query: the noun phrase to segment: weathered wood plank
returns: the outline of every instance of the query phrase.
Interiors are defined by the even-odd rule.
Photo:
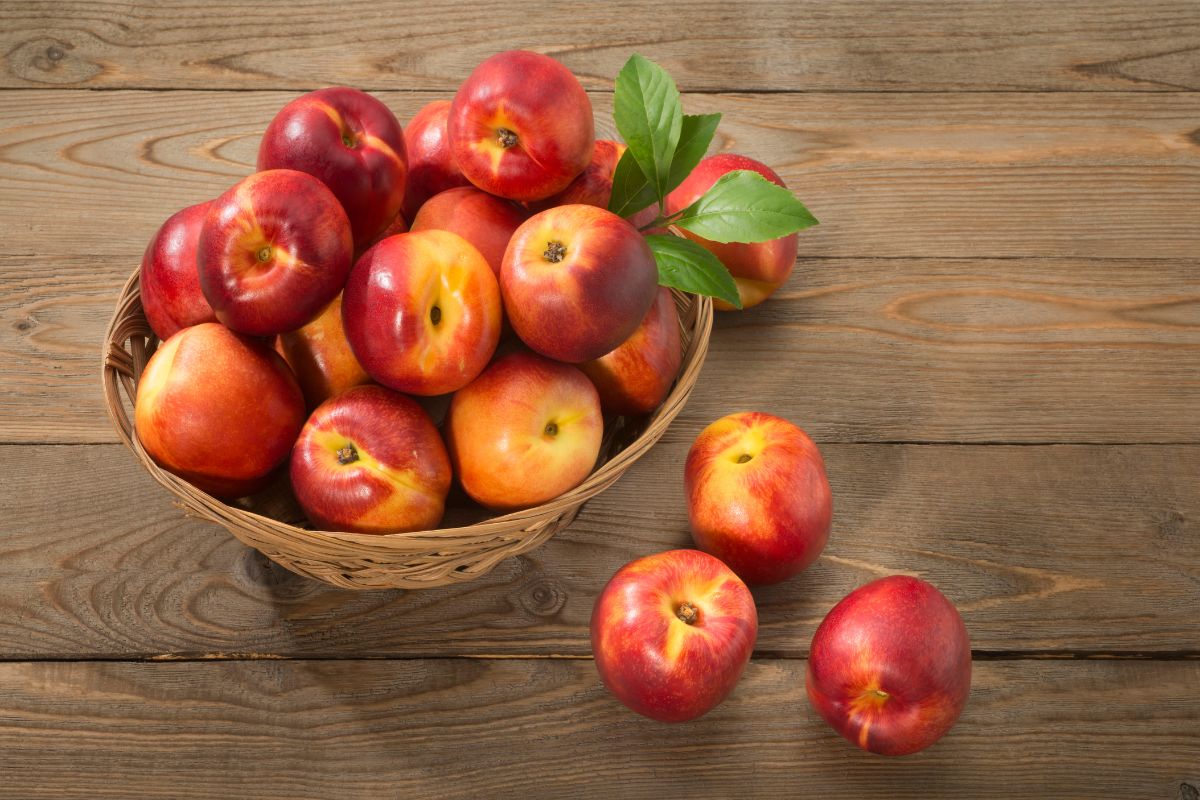
[[[574,525],[531,554],[504,562],[486,577],[459,587],[403,592],[338,591],[275,567],[215,526],[186,519],[121,446],[0,447],[0,659],[194,657],[209,653],[296,657],[425,656],[456,654],[587,654],[591,605],[606,581],[623,563],[649,553],[690,545],[682,487],[682,465],[693,426],[681,425],[673,441],[661,443],[611,489],[588,504]],[[915,573],[939,586],[962,610],[976,651],[1015,654],[1079,652],[1142,655],[1200,653],[1200,495],[1200,446],[967,447],[959,446],[825,445],[824,450],[835,499],[834,532],[823,559],[795,581],[755,590],[760,616],[759,655],[804,656],[816,626],[833,604],[852,588],[884,574]]]
[[[912,1],[863,3],[844,0],[727,3],[698,0],[683,5],[618,2],[573,5],[567,13],[531,0],[514,0],[483,14],[477,7],[440,0],[419,4],[386,2],[358,5],[295,2],[250,8],[226,3],[196,5],[178,0],[162,3],[4,2],[0,52],[5,53],[0,87],[295,89],[341,82],[373,89],[453,89],[477,62],[500,50],[519,47],[545,52],[562,60],[591,88],[607,87],[631,51],[660,60],[688,90],[799,90],[1162,90],[1200,88],[1200,17],[1187,1],[1125,3],[1117,0],[943,4]]]
[[[798,785],[819,798],[1006,798],[1190,797],[1200,783],[1199,662],[1021,662],[975,664],[971,702],[951,734],[923,753],[896,760],[865,754],[832,733],[803,697],[804,662],[753,661],[728,701],[696,722],[667,727],[636,716],[604,693],[590,661],[441,659],[428,661],[250,662],[208,664],[46,663],[0,665],[0,748],[5,768],[0,797],[215,797],[296,798],[363,797],[690,797],[705,798],[793,796]]]
[[[744,151],[774,166],[824,223],[803,234],[802,257],[1013,257],[1192,258],[1200,249],[1200,228],[1194,221],[1200,202],[1200,94],[1009,94],[827,94],[693,95],[684,99],[689,111],[725,113],[715,149]],[[274,113],[294,92],[0,91],[0,220],[4,254],[139,256],[145,242],[170,210],[214,196],[252,169],[259,137]],[[404,121],[436,93],[387,93],[380,94]],[[593,94],[601,135],[612,135],[611,94]]]
[[[1153,261],[869,259],[801,259],[789,284],[764,306],[740,314],[719,314],[705,370],[682,419],[693,427],[729,412],[735,406],[751,406],[794,417],[821,441],[1196,442],[1200,415],[1200,261]],[[0,442],[111,442],[117,440],[99,398],[98,364],[101,340],[119,288],[138,261],[119,257],[0,257],[0,346],[9,367],[0,390]]]

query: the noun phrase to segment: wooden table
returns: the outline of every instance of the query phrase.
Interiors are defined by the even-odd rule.
[[[1003,3],[693,2],[680,22],[661,4],[412,4],[81,3],[0,5],[0,348],[5,362],[0,394],[0,795],[7,797],[443,797],[1200,798],[1200,87],[1200,8],[1195,1],[1011,0]],[[339,82],[372,90],[405,121],[427,100],[448,96],[477,61],[510,46],[542,50],[564,61],[591,90],[600,131],[611,135],[611,79],[632,50],[662,62],[679,81],[689,113],[724,112],[715,146],[770,162],[824,223],[803,235],[794,277],[762,308],[719,317],[699,388],[662,443],[549,544],[464,587],[403,593],[338,591],[277,568],[218,528],[185,519],[117,441],[99,400],[99,344],[117,292],[169,211],[213,196],[252,168],[258,136],[276,110],[300,91]],[[755,592],[762,624],[755,657],[732,698],[699,722],[667,728],[626,712],[602,690],[589,657],[587,622],[596,592],[621,563],[689,542],[681,486],[685,449],[708,420],[743,407],[784,414],[820,441],[836,497],[834,534],[823,558],[799,579]],[[815,624],[852,587],[887,573],[918,574],[942,588],[964,613],[976,656],[973,697],[958,727],[930,751],[895,761],[863,754],[831,733],[803,698],[804,660]]]

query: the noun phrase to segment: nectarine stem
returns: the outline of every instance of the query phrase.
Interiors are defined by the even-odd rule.
[[[560,241],[549,241],[547,247],[543,254],[544,259],[551,263],[557,263],[562,261],[566,254],[566,248]]]
[[[348,443],[337,451],[338,464],[344,465],[352,463],[360,459],[357,451],[353,444]]]
[[[515,145],[518,141],[518,137],[516,133],[506,128],[500,128],[496,131],[498,140],[501,146],[506,149]]]
[[[697,607],[689,602],[685,601],[676,608],[676,615],[680,620],[689,625],[695,624],[698,620],[699,616],[699,611]]]
[[[256,257],[259,262],[264,263],[270,259],[272,254],[270,246],[264,246],[259,249],[256,254]]]
[[[752,460],[752,456],[744,453],[738,457],[737,462],[738,464],[746,463]]]
[[[554,422],[550,422],[545,425],[544,431],[545,435],[550,436],[556,436],[558,432],[558,425]]]
[[[442,315],[440,308],[436,305],[431,308],[430,315],[430,320],[433,325],[436,326],[440,323]]]

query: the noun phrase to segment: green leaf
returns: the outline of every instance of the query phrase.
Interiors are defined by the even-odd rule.
[[[658,267],[660,285],[671,287],[694,293],[719,298],[738,308],[742,307],[737,287],[731,275],[725,267],[712,253],[693,241],[672,235],[650,235],[645,238],[655,256]]]
[[[704,115],[683,115],[679,140],[671,166],[665,192],[669,193],[681,184],[703,158],[706,153],[721,119],[721,113]]]
[[[619,132],[660,202],[665,196],[672,162],[680,136],[682,121],[682,110],[679,93],[674,82],[662,68],[634,53],[616,77],[614,101],[614,119]]]
[[[683,211],[672,223],[714,242],[757,242],[773,240],[817,224],[817,220],[790,191],[749,170],[736,170],[723,175],[702,197]]]
[[[630,150],[626,149],[619,160],[614,173],[612,191],[607,209],[621,217],[628,217],[657,202],[657,197]]]

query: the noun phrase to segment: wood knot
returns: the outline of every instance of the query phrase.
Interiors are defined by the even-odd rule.
[[[20,44],[9,55],[8,61],[14,74],[18,77],[31,82],[47,84],[73,84],[86,82],[103,73],[103,68],[98,64],[87,61],[73,54],[75,44],[51,37],[38,37]]]
[[[544,576],[533,578],[525,583],[519,595],[520,606],[529,614],[540,617],[550,617],[558,614],[566,604],[567,595],[563,587],[557,582]]]
[[[1179,796],[1180,800],[1200,800],[1200,788],[1193,784],[1188,782],[1181,782],[1179,789]]]
[[[1176,510],[1168,510],[1159,514],[1156,520],[1157,531],[1159,536],[1165,539],[1172,540],[1178,539],[1184,534],[1186,526],[1186,519],[1183,514]]]

